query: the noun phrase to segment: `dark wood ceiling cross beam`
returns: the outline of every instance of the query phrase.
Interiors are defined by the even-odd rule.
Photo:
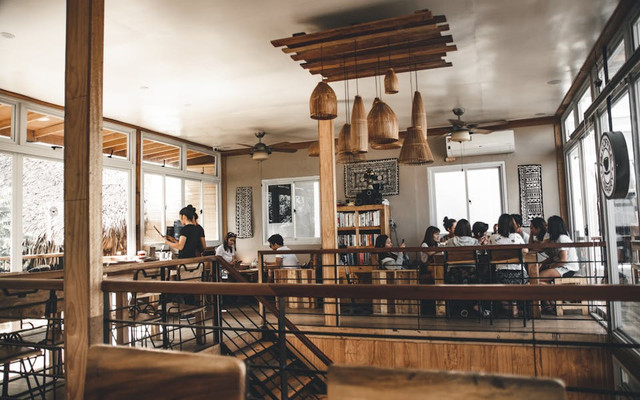
[[[386,70],[391,67],[400,72],[446,67],[452,65],[443,59],[449,52],[457,50],[451,35],[442,35],[449,30],[445,16],[434,16],[426,9],[410,15],[380,20],[309,34],[301,34],[288,38],[273,40],[272,44],[276,47],[286,46],[281,50],[297,61],[305,61],[301,66],[312,74],[321,74],[328,81],[337,81],[354,78],[356,70],[359,78],[385,74]]]

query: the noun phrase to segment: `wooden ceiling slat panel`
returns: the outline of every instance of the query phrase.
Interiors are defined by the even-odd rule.
[[[358,49],[365,49],[376,46],[382,46],[386,47],[392,44],[396,44],[418,39],[423,38],[427,35],[433,36],[445,31],[449,31],[449,26],[445,24],[439,26],[433,25],[413,27],[405,30],[384,32],[362,36],[355,38],[347,38],[329,42],[308,45],[295,48],[284,48],[282,51],[288,54],[294,53],[298,53],[311,50],[318,50],[329,55],[335,55],[338,49],[346,49],[342,52],[353,52],[356,45]]]
[[[35,137],[39,139],[44,137],[51,136],[62,136],[64,132],[64,122],[60,122],[52,125],[35,130]]]
[[[385,19],[332,29],[316,33],[297,35],[287,38],[272,40],[271,42],[274,47],[280,47],[284,46],[293,47],[315,42],[332,40],[366,33],[370,33],[385,30],[395,30],[402,29],[420,24],[430,23],[433,18],[432,13],[428,10],[420,10],[409,16],[403,16]],[[440,18],[442,16],[437,16],[434,18]]]
[[[432,62],[421,64],[411,65],[394,68],[395,72],[398,73],[408,72],[416,70],[431,69],[447,67],[451,67],[453,63],[442,60],[437,62]],[[365,78],[383,74],[387,71],[376,69],[362,70],[358,69],[358,78]],[[355,73],[348,74],[341,73],[326,77],[326,82],[332,82],[341,81],[347,79],[354,79]]]
[[[274,47],[286,46],[281,49],[295,61],[305,61],[301,66],[312,74],[320,74],[328,81],[336,81],[354,78],[357,70],[357,77],[367,77],[385,74],[389,67],[395,68],[396,73],[417,70],[446,67],[453,65],[444,60],[448,52],[457,50],[451,35],[442,35],[450,29],[445,16],[432,16],[428,10],[422,10],[410,15],[385,19],[309,34],[294,35],[294,37],[272,40]]]
[[[409,49],[412,56],[420,56],[456,50],[456,46],[447,44],[453,41],[452,35],[448,35],[425,39],[409,43],[411,47],[405,42],[390,46],[377,47],[357,52],[357,57],[358,63],[380,59],[386,63],[390,57],[392,60],[406,57]],[[319,67],[330,67],[337,64],[341,65],[345,62],[350,65],[355,63],[355,55],[352,50],[351,54],[341,55],[334,57],[326,57],[320,58],[320,52],[317,53],[317,58],[309,57],[309,53],[305,58],[300,59],[308,61],[300,65],[304,68],[309,69]],[[295,55],[292,58],[299,56]]]
[[[12,121],[11,118],[7,118],[7,119],[0,120],[0,129],[10,128],[11,126]]]
[[[318,74],[323,73],[324,76],[329,77],[338,74],[347,74],[355,79],[357,71],[358,78],[360,75],[360,71],[375,69],[377,69],[379,74],[384,74],[390,64],[376,60],[375,61],[362,64],[358,62],[357,66],[353,64],[346,67],[341,65],[331,68],[318,68],[310,70],[310,74]],[[406,57],[394,60],[391,65],[394,69],[406,66],[417,65],[441,61],[444,56],[446,56],[446,53],[440,53],[438,54],[430,55],[419,57]]]
[[[150,158],[163,157],[172,156],[176,154],[177,154],[179,158],[179,154],[180,153],[179,149],[159,149],[152,152],[148,152],[143,155],[144,160],[145,159]]]

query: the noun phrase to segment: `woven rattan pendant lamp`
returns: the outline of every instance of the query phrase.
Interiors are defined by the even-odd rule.
[[[337,116],[337,98],[335,92],[326,82],[322,81],[317,84],[310,97],[310,118],[317,120],[326,120],[335,119]],[[321,48],[321,61],[322,59],[322,46]],[[321,73],[321,78],[323,75],[323,70]]]
[[[386,94],[393,94],[398,93],[399,89],[399,85],[398,78],[394,70],[391,66],[391,58],[390,47],[388,44],[388,63],[389,65],[384,78],[384,86]]]
[[[395,113],[383,100],[377,98],[374,101],[372,108],[367,117],[367,121],[369,134],[369,142],[375,144],[386,144],[398,141],[399,137],[399,133],[397,117]],[[378,90],[378,80],[376,75],[376,93]]]
[[[423,107],[421,95],[417,89],[417,70],[416,72],[416,89],[412,103],[412,127],[408,128],[398,160],[399,163],[409,165],[419,165],[433,163],[434,161],[433,155],[428,144],[426,133],[422,132],[423,128],[426,132],[426,114]],[[410,73],[410,85],[413,90],[413,84]],[[419,112],[422,108],[422,114]]]
[[[414,93],[412,105],[411,124],[413,127],[420,128],[426,140],[427,130],[427,118],[422,99],[421,94],[417,89]]]
[[[346,145],[349,152],[355,154],[362,153],[366,153],[368,149],[369,136],[367,122],[367,118],[363,100],[359,95],[357,53],[357,42],[354,41],[354,53],[356,92],[351,115],[351,126],[349,140]],[[346,90],[348,91],[348,79],[346,79]],[[348,99],[348,92],[346,98]]]
[[[345,94],[345,123],[342,127],[338,135],[338,142],[336,152],[336,163],[345,164],[358,161],[361,161],[365,159],[364,153],[360,151],[352,151],[353,149],[354,142],[359,143],[361,138],[354,140],[353,135],[353,127],[350,123],[349,104],[349,98],[350,96],[348,79],[346,79],[344,84]],[[364,106],[360,96],[356,96],[354,103],[354,110],[362,108],[359,112],[364,116]],[[361,103],[356,107],[356,102]],[[364,126],[366,129],[366,120]],[[366,136],[366,131],[364,133]]]

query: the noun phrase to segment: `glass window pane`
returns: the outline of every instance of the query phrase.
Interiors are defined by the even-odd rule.
[[[296,232],[296,238],[313,238],[320,237],[320,221],[319,198],[319,182],[315,181],[303,181],[299,182],[295,182],[295,196],[294,213]]]
[[[201,224],[204,222],[200,219],[202,213],[201,194],[201,181],[191,180],[187,179],[183,182],[185,182],[185,205],[191,204],[195,208],[198,215],[199,216],[198,223]]]
[[[164,223],[163,180],[165,179],[160,175],[144,173],[144,196],[143,200],[144,228],[144,243],[146,244],[162,242],[162,239],[155,230],[155,228],[166,234],[166,227]]]
[[[568,154],[570,188],[572,212],[572,223],[573,231],[570,236],[575,240],[578,240],[579,238],[584,236],[584,206],[582,194],[582,189],[581,162],[578,145]]]
[[[0,187],[3,187],[0,191],[0,272],[9,272],[11,261],[11,237],[12,215],[12,174],[13,169],[12,156],[8,154],[4,154],[0,153]]]
[[[583,94],[578,102],[578,122],[581,123],[584,117],[584,113],[592,103],[591,92],[589,88],[587,88],[587,89]]]
[[[474,222],[481,221],[487,223],[491,228],[497,222],[499,217],[502,213],[502,191],[500,175],[500,170],[497,166],[492,168],[472,169],[467,170],[467,180],[469,207],[469,221],[473,224]]]
[[[564,129],[565,133],[565,141],[568,141],[571,135],[575,129],[575,125],[574,112],[573,109],[565,118],[563,122]]]
[[[180,168],[180,147],[160,142],[147,139],[143,139],[142,148],[142,157],[144,162],[174,168]]]
[[[434,181],[436,197],[435,201],[436,207],[436,220],[438,224],[442,222],[445,216],[456,219],[467,218],[467,197],[465,191],[465,176],[463,171],[448,171],[446,172],[436,172],[434,175]]]
[[[165,177],[165,220],[168,226],[172,226],[176,227],[181,225],[180,221],[179,212],[185,206],[182,202],[182,181],[180,178],[170,177]]]
[[[640,17],[638,17],[633,25],[634,46],[634,48],[636,48],[640,47]]]
[[[36,143],[52,146],[60,147],[64,146],[64,122],[62,118],[57,117],[50,115],[33,111],[27,111],[27,142]]]
[[[12,122],[13,108],[11,105],[0,103],[0,137],[4,137],[11,138],[11,129],[13,121]]]
[[[595,137],[594,131],[590,130],[588,134],[583,140],[584,167],[585,175],[585,181],[584,179],[586,197],[585,202],[587,213],[587,224],[588,232],[585,232],[585,236],[592,237],[602,236],[601,231],[599,217],[600,214],[598,180],[598,170]]]
[[[103,255],[108,255],[127,254],[127,220],[129,213],[129,172],[120,170],[108,169],[103,169],[102,197],[103,203],[102,223],[103,225]]]
[[[626,60],[624,48],[624,40],[622,40],[616,47],[608,56],[608,76],[611,80],[622,66]]]
[[[201,223],[205,231],[205,238],[209,241],[215,241],[220,240],[218,228],[218,211],[217,206],[218,202],[217,198],[218,188],[217,184],[213,183],[203,182],[204,190],[204,197],[202,213],[202,219]]]
[[[629,190],[625,199],[608,200],[613,204],[614,210],[616,241],[618,260],[618,273],[621,283],[632,283],[631,273],[632,275],[631,264],[633,259],[632,255],[632,243],[640,238],[640,228],[638,224],[638,208],[635,175],[631,172]],[[634,148],[631,132],[631,115],[628,94],[624,94],[612,107],[611,111],[614,131],[623,131],[629,150]],[[631,335],[635,340],[640,341],[640,332],[637,328],[637,321],[636,317],[640,303],[623,302],[621,306],[622,316],[621,329]],[[633,153],[632,149],[629,153],[630,171],[635,170]]]
[[[42,255],[62,252],[64,237],[64,199],[63,192],[64,184],[63,163],[59,161],[54,161],[36,158],[24,157],[23,162],[23,197],[22,210],[23,232],[23,255]],[[37,256],[36,258],[28,257],[23,260],[23,271],[45,265],[56,266],[58,258],[44,258]]]
[[[187,149],[187,170],[208,175],[215,176],[216,173],[215,156],[197,151],[193,150]]]
[[[121,158],[126,159],[128,155],[128,135],[124,133],[119,132],[107,129],[103,129],[103,154],[107,155],[110,158]]]
[[[283,236],[283,238],[290,238],[294,237],[294,229],[292,215],[292,184],[276,184],[274,185],[269,185],[267,189],[267,205],[268,209],[267,234],[265,240],[270,236],[277,233]]]

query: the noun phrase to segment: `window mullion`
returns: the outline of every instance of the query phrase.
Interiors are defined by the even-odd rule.
[[[11,207],[12,211],[11,232],[11,263],[10,268],[11,272],[22,272],[22,247],[23,223],[22,218],[23,212],[22,208],[23,204],[23,156],[20,154],[13,153],[12,179],[13,183],[12,188],[12,203]]]

